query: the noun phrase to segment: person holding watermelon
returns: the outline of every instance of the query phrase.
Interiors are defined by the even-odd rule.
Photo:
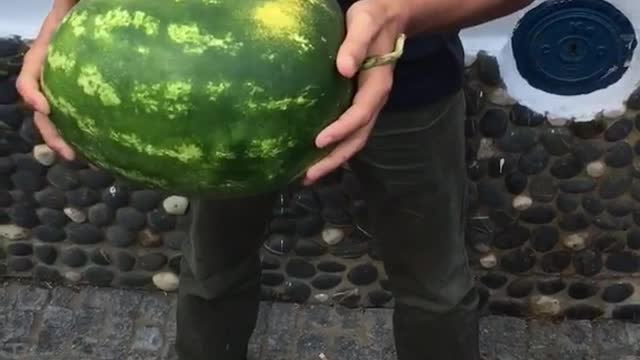
[[[467,260],[464,241],[466,178],[464,158],[464,133],[465,105],[463,91],[464,54],[458,34],[459,30],[512,13],[530,4],[534,0],[338,0],[346,15],[347,33],[337,57],[338,72],[359,84],[352,106],[334,122],[317,135],[317,147],[336,146],[328,156],[309,168],[303,181],[309,186],[347,162],[359,177],[371,211],[374,235],[382,242],[382,255],[396,303],[393,318],[394,334],[398,360],[479,360],[478,298]],[[176,352],[181,360],[240,360],[246,358],[248,342],[255,327],[259,307],[260,279],[259,249],[263,241],[263,230],[269,217],[276,194],[265,194],[248,198],[229,200],[194,200],[190,241],[185,244],[178,299]],[[54,0],[54,4],[26,57],[16,85],[24,100],[33,107],[35,124],[48,145],[65,159],[71,160],[76,155],[60,136],[48,118],[50,108],[39,87],[39,80],[49,41],[57,26],[79,0]],[[393,63],[364,70],[360,67],[367,57],[392,52],[400,34],[407,34],[403,56]]]

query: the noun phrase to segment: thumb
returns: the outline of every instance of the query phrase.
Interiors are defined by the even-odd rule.
[[[337,66],[340,73],[347,78],[351,78],[357,73],[360,66],[366,57],[370,46],[375,37],[381,29],[382,25],[375,13],[374,7],[369,5],[368,1],[361,1],[354,4],[347,12],[347,32],[344,40],[339,49],[337,57]]]

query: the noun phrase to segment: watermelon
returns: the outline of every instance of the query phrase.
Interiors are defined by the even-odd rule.
[[[350,105],[354,89],[352,81],[341,76],[336,69],[336,55],[345,35],[344,13],[334,0],[81,0],[65,17],[51,40],[41,79],[42,89],[51,106],[51,120],[67,143],[91,163],[123,179],[145,187],[190,195],[221,197],[246,196],[279,189],[303,174],[306,169],[330,150],[315,147],[314,141],[319,131],[338,118]]]

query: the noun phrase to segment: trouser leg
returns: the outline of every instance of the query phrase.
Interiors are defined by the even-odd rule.
[[[259,250],[264,237],[264,231],[277,194],[272,193],[250,198],[218,201],[210,200],[195,200],[192,204],[193,210],[189,241],[184,244],[177,309],[177,328],[176,351],[180,360],[242,360],[246,358],[248,342],[255,327],[259,310],[260,290],[260,265]]]
[[[369,208],[373,234],[381,246],[381,254],[396,303],[393,320],[396,345],[399,360],[479,360],[478,337],[477,298],[466,252],[463,232],[466,212],[466,176],[464,160],[464,97],[459,93],[454,96],[430,107],[409,113],[381,115],[365,147],[352,161],[351,166],[362,184]]]

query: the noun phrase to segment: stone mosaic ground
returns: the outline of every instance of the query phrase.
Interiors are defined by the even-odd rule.
[[[0,360],[18,359],[41,360],[118,359],[145,360],[176,359],[172,346],[175,335],[175,320],[174,316],[175,296],[160,293],[89,287],[78,288],[37,286],[18,282],[7,282],[0,286]],[[329,360],[348,359],[394,359],[389,309],[356,310],[339,307],[263,302],[260,320],[252,341],[249,360],[321,359],[321,353]],[[482,319],[482,351],[486,360],[640,360],[640,324],[612,320],[600,321],[570,321],[553,323],[540,320],[527,321],[520,318],[489,316]]]

